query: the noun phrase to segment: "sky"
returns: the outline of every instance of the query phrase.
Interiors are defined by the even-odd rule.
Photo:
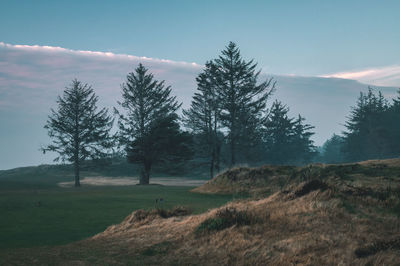
[[[203,64],[230,41],[235,41],[247,57],[256,59],[262,69],[268,73],[304,75],[324,75],[333,73],[399,65],[400,55],[398,48],[400,36],[398,13],[400,9],[400,1],[395,0],[375,1],[365,0],[305,1],[237,1],[233,0],[225,1],[151,1],[40,1],[2,0],[0,12],[0,41],[13,44],[58,46],[76,50],[104,51]]]
[[[173,88],[179,99],[187,106],[196,87],[195,78],[206,61],[217,57],[230,40],[236,42],[246,60],[254,59],[263,73],[262,78],[275,77],[278,82],[275,97],[287,103],[294,115],[301,112],[317,129],[314,139],[319,146],[332,134],[341,132],[345,118],[360,91],[371,85],[383,90],[388,97],[392,97],[400,86],[400,53],[398,47],[400,40],[399,1],[194,1],[12,1],[2,0],[0,11],[0,169],[51,162],[51,155],[42,156],[39,152],[39,147],[49,141],[43,128],[50,108],[54,107],[56,98],[74,77],[92,85],[100,98],[100,103],[108,108],[114,106],[120,94],[120,85],[128,73],[141,62],[148,66],[157,78],[166,80]],[[329,120],[322,120],[321,107]],[[329,102],[326,106],[321,105],[322,101]]]

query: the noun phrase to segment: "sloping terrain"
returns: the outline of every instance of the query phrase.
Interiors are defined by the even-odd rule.
[[[321,165],[302,168],[290,168],[293,173],[287,175],[288,183],[282,184],[277,180],[268,193],[272,193],[275,187],[283,187],[269,196],[262,198],[259,190],[245,179],[244,171],[254,171],[258,169],[240,170],[240,178],[234,177],[242,183],[239,187],[228,177],[237,170],[220,175],[236,188],[246,186],[249,193],[256,192],[258,199],[252,198],[232,202],[220,208],[211,210],[199,215],[189,215],[182,207],[171,211],[160,210],[148,211],[138,210],[127,217],[122,223],[111,226],[103,232],[91,238],[65,246],[29,249],[22,249],[0,252],[0,264],[6,264],[105,265],[281,265],[304,265],[397,265],[400,257],[400,169],[382,163],[370,162],[371,163],[325,166]],[[217,187],[223,187],[223,192],[227,192],[227,185],[220,182]],[[257,182],[268,182],[252,177]],[[275,175],[266,180],[276,180]],[[214,180],[203,187],[210,187]],[[265,171],[263,167],[257,171]],[[279,170],[269,170],[274,173]]]
[[[287,166],[264,166],[256,168],[240,167],[228,170],[218,175],[206,183],[202,186],[193,189],[194,192],[205,193],[220,193],[222,194],[241,193],[264,197],[267,195],[281,190],[288,186],[310,180],[315,179],[327,180],[334,179],[337,184],[347,185],[359,187],[367,186],[370,189],[386,190],[389,187],[395,187],[400,184],[400,159],[391,159],[387,160],[371,160],[358,163],[333,165],[314,164],[303,167]]]

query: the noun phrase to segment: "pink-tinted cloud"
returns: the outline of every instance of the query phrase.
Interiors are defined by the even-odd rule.
[[[363,83],[370,84],[378,86],[394,86],[400,87],[400,65],[394,65],[393,66],[389,66],[377,68],[373,68],[356,71],[341,72],[332,74],[324,75],[322,77],[350,79],[356,80]]]

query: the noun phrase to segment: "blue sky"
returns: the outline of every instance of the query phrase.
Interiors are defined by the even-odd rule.
[[[106,51],[190,62],[203,63],[214,56],[231,40],[237,42],[244,54],[249,58],[254,58],[266,72],[279,74],[318,75],[394,65],[399,63],[400,23],[398,16],[400,9],[400,1],[339,1],[182,1],[34,1],[2,0],[0,12],[0,41],[13,44],[58,46],[78,50]]]
[[[50,141],[43,127],[50,109],[55,106],[56,98],[74,77],[93,86],[102,106],[113,108],[120,96],[120,85],[139,62],[144,63],[157,78],[172,86],[174,95],[187,107],[196,88],[195,78],[206,61],[217,57],[229,41],[237,42],[245,60],[254,59],[263,71],[262,78],[273,77],[277,80],[277,90],[274,96],[290,107],[292,115],[302,114],[315,128],[315,144],[320,145],[335,132],[341,134],[346,117],[360,92],[367,89],[368,85],[378,86],[387,97],[393,97],[400,86],[400,22],[398,14],[400,10],[400,1],[305,1],[88,1],[37,1],[0,0],[0,170],[10,168],[51,162],[55,154],[40,154],[39,148]]]

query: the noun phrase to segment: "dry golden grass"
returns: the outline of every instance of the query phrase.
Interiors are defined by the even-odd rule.
[[[89,239],[62,247],[44,248],[14,251],[10,256],[10,260],[17,263],[41,264],[49,262],[55,265],[400,265],[400,220],[395,208],[400,204],[399,182],[400,172],[395,168],[381,172],[371,169],[354,167],[354,173],[347,173],[348,168],[339,168],[325,169],[329,166],[314,166],[309,169],[292,168],[291,179],[282,189],[271,188],[278,191],[265,198],[239,200],[199,215],[175,216],[163,218],[156,212],[135,211],[120,224],[111,226],[103,232]],[[205,220],[217,217],[218,212],[227,208],[233,208],[238,211],[246,212],[253,222],[249,224],[234,225],[221,230],[210,231],[199,235],[195,231]],[[278,173],[280,169],[241,169],[232,182],[225,174],[225,182],[247,184],[250,192],[253,187],[247,180],[254,180],[260,184],[265,181],[255,180],[264,173]],[[220,180],[215,180],[202,187],[221,192],[210,184],[228,187]],[[363,163],[371,167],[376,167],[376,163]],[[270,176],[265,180],[273,180],[278,177]]]

